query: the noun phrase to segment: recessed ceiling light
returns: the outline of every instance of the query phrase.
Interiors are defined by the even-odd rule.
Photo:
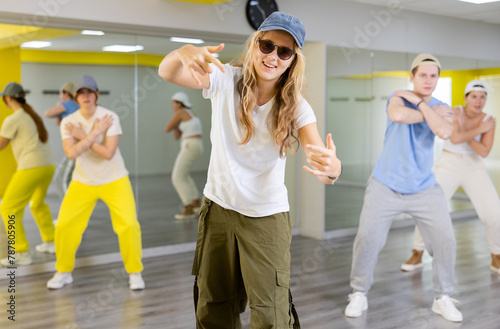
[[[500,0],[458,0],[460,1],[467,2],[475,4],[481,4],[493,2],[497,2],[500,1]]]
[[[21,48],[41,48],[48,47],[52,45],[52,43],[47,41],[28,41],[30,42],[25,42],[21,44]]]
[[[103,51],[116,52],[130,52],[142,50],[145,48],[141,45],[137,45],[133,46],[127,45],[112,45],[110,46],[106,46],[102,48]]]
[[[92,30],[83,30],[82,29],[81,34],[86,35],[96,35],[100,36],[106,34],[102,31]]]
[[[188,43],[199,44],[204,43],[204,40],[200,39],[186,38],[176,37],[172,37],[171,36],[170,41],[175,42]]]

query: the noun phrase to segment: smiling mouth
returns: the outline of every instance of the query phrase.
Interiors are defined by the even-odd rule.
[[[264,66],[268,67],[269,68],[276,68],[276,66],[269,64],[265,62],[263,62]]]

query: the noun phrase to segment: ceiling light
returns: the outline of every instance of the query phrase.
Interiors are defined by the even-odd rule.
[[[204,40],[200,39],[186,38],[176,37],[172,37],[171,36],[170,41],[175,42],[188,43],[199,44],[204,43]]]
[[[500,1],[500,0],[458,0],[460,1],[467,2],[475,4],[482,4],[487,3]]]
[[[81,33],[83,35],[96,35],[100,36],[106,34],[102,31],[92,30],[82,30]]]
[[[28,41],[30,42],[25,42],[21,44],[21,47],[24,48],[41,48],[48,47],[52,45],[52,43],[47,41]]]
[[[102,48],[103,51],[118,52],[130,52],[142,50],[144,49],[144,47],[140,45],[133,46],[127,45],[113,45],[109,46],[106,46]]]

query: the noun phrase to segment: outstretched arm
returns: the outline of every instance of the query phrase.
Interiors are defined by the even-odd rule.
[[[332,184],[337,180],[341,173],[341,162],[336,155],[336,149],[332,139],[331,134],[328,134],[326,140],[327,144],[326,148],[319,135],[316,123],[311,123],[299,129],[299,138],[307,158],[307,162],[311,165],[312,169],[307,166],[302,167],[305,171],[317,177],[322,182],[326,184]]]
[[[196,47],[192,45],[186,45],[166,55],[160,64],[158,74],[165,80],[181,86],[196,89],[209,88],[209,74],[213,72],[209,64],[214,63],[221,71],[225,72],[224,65],[215,57],[211,54],[219,52],[224,48],[224,43],[217,46]]]

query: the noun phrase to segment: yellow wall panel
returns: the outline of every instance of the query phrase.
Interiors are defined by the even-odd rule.
[[[130,53],[111,53],[89,52],[77,52],[55,51],[34,50],[28,49],[21,49],[21,61],[24,62],[47,63],[62,64],[76,64],[99,65],[130,65],[132,66],[136,64],[136,54]],[[164,56],[143,54],[137,54],[137,65],[154,66],[158,66],[163,58]]]
[[[0,50],[0,70],[2,73],[0,76],[0,88],[2,91],[6,84],[10,82],[20,82],[21,78],[21,69],[20,52],[18,47],[5,49]],[[17,168],[17,164],[13,155],[10,143],[6,148],[0,151],[0,197],[1,199],[9,182]],[[5,103],[1,99],[0,104],[0,126],[2,125],[6,117],[12,114],[12,110],[6,107]]]

